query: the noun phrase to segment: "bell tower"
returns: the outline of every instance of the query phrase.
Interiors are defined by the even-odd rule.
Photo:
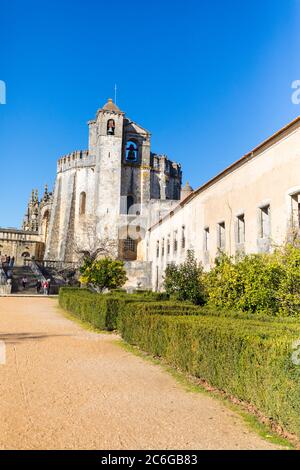
[[[95,209],[97,238],[101,240],[108,240],[116,242],[114,253],[117,257],[118,245],[118,219],[120,211],[121,177],[122,153],[123,131],[124,113],[109,99],[107,103],[97,112],[96,120],[90,123],[90,153],[95,154]]]

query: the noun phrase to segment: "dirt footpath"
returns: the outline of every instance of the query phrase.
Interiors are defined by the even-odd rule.
[[[0,366],[0,449],[271,449],[276,447],[260,438],[244,424],[241,418],[216,400],[205,395],[186,392],[176,381],[159,367],[129,353],[116,344],[117,336],[91,333],[63,317],[57,308],[57,299],[35,298],[0,298],[0,340],[6,343],[6,364]]]

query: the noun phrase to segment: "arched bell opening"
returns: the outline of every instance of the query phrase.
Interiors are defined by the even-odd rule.
[[[113,119],[109,119],[107,122],[107,135],[114,135],[115,133],[115,121]]]
[[[138,147],[137,143],[132,140],[128,140],[126,144],[125,155],[126,162],[130,162],[134,163],[138,162]]]

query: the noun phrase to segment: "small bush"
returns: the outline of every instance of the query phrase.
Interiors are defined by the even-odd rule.
[[[126,275],[126,271],[124,266],[124,262],[119,260],[114,260],[111,258],[102,258],[94,261],[86,259],[81,269],[81,282],[85,284],[90,284],[95,287],[102,293],[105,289],[116,289],[122,287],[125,283],[127,279]]]
[[[205,304],[205,289],[202,281],[203,277],[203,270],[202,265],[197,263],[193,250],[188,250],[186,260],[181,265],[169,264],[166,269],[165,274],[164,286],[167,294],[179,300],[185,301],[187,300],[200,305]]]

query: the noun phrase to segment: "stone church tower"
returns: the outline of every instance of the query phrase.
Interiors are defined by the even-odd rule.
[[[97,113],[95,119],[88,122],[89,130],[89,148],[85,151],[75,151],[59,159],[57,167],[57,174],[53,196],[50,221],[44,259],[65,262],[76,262],[85,254],[92,254],[97,256],[108,255],[131,262],[142,262],[144,258],[141,241],[147,228],[176,205],[180,199],[182,174],[180,165],[171,161],[165,156],[151,153],[151,136],[149,132],[128,118],[112,101],[108,101]],[[129,269],[135,269],[133,264]]]

